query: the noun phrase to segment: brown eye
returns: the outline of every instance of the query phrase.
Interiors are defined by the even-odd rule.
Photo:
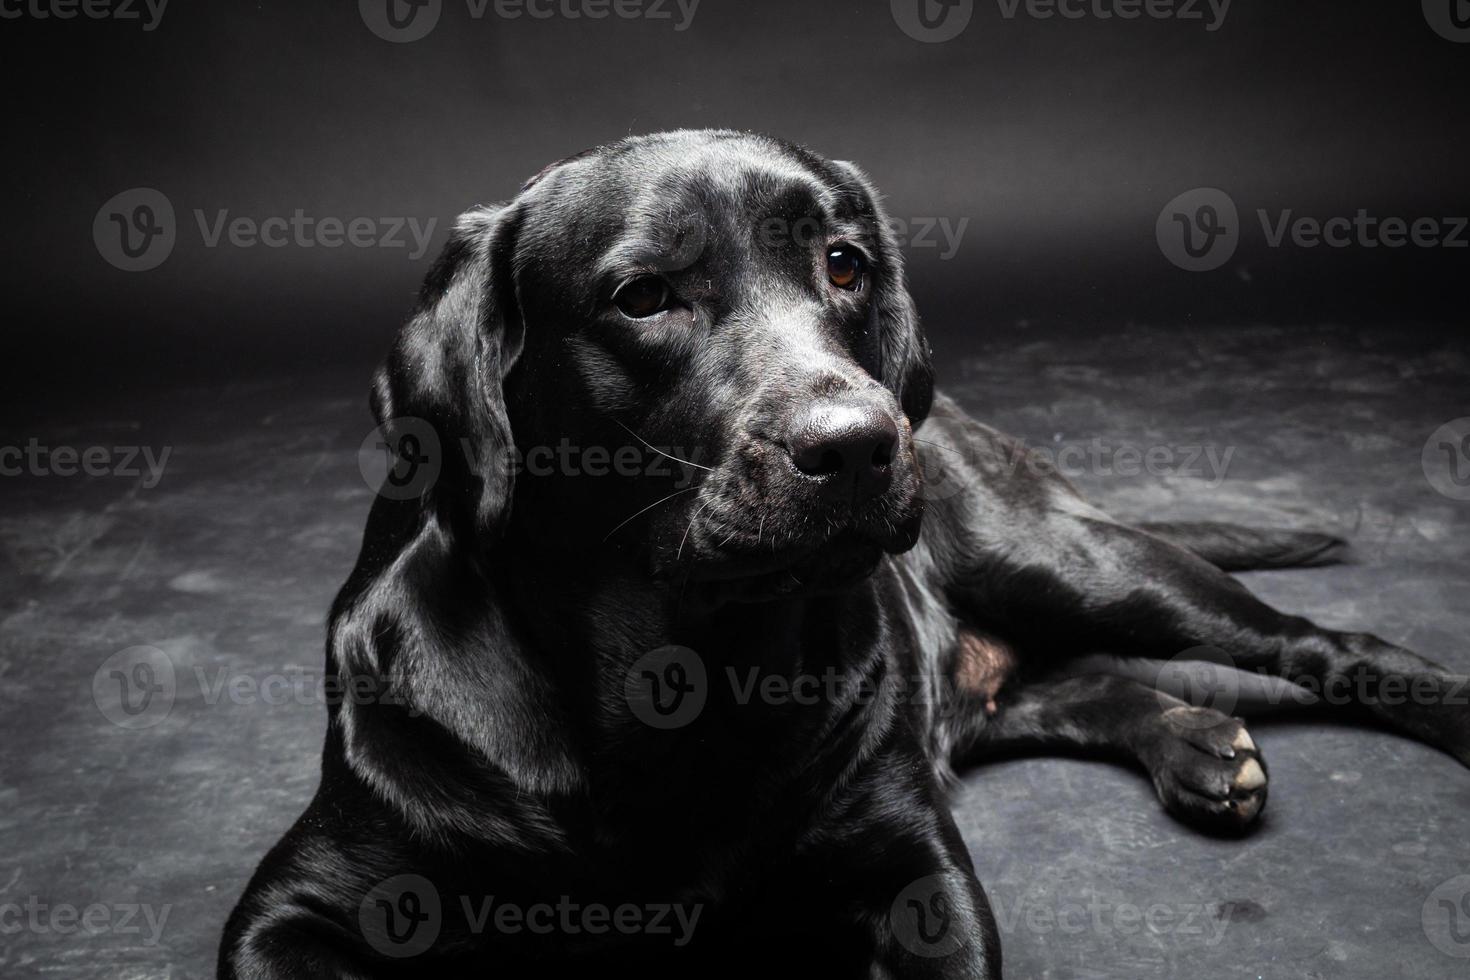
[[[855,291],[861,287],[865,268],[865,262],[862,254],[856,248],[846,245],[840,245],[830,248],[827,257],[827,273],[831,283],[841,289]]]
[[[613,297],[614,303],[625,316],[634,319],[646,319],[669,308],[672,304],[672,296],[668,285],[660,276],[646,275],[634,279],[622,286]]]

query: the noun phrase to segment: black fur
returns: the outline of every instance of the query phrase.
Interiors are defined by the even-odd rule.
[[[1178,546],[1190,551],[1219,568],[1228,571],[1315,567],[1336,563],[1344,557],[1348,549],[1346,541],[1323,533],[1251,528],[1215,522],[1150,522],[1137,525],[1143,530],[1153,533]]]
[[[1158,660],[1207,647],[1226,651],[1237,665],[1301,683],[1358,677],[1358,710],[1470,760],[1470,714],[1445,699],[1456,679],[1437,666],[1366,634],[1335,633],[1266,607],[1220,569],[1318,562],[1336,542],[1326,537],[1205,525],[1127,527],[1085,503],[1065,480],[1012,442],[933,394],[929,353],[878,198],[859,171],[771,139],[726,132],[686,132],[627,140],[548,167],[509,204],[470,212],[459,225],[375,385],[374,406],[391,439],[418,418],[438,436],[441,471],[416,497],[375,502],[358,562],[332,611],[327,665],[340,678],[367,679],[369,695],[333,704],[318,796],[257,871],[224,933],[221,978],[438,977],[652,976],[999,977],[995,922],[944,799],[950,767],[1021,746],[1105,752],[1146,769],[1169,810],[1204,829],[1240,833],[1257,820],[1266,795],[1264,762],[1239,721],[1117,676],[1068,674],[1066,664],[1090,650]],[[820,398],[896,423],[900,440],[882,464],[883,492],[860,502],[794,465],[786,450],[793,418]],[[501,909],[633,907],[637,927],[592,931],[585,916],[540,932],[477,916],[488,899]],[[678,302],[656,317],[632,321],[612,301],[619,284],[638,274],[664,276]],[[824,255],[839,240],[867,254],[867,273],[856,291],[829,284]],[[699,913],[682,942],[648,922],[656,906]],[[631,450],[637,472],[589,476],[594,450]],[[1391,679],[1416,679],[1431,696],[1403,706],[1372,697]],[[530,464],[566,439],[579,448],[550,468]],[[675,725],[656,709],[682,711],[686,694],[704,706]],[[781,695],[791,679],[816,685]]]

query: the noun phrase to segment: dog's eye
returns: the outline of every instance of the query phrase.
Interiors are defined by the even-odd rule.
[[[827,272],[830,282],[841,289],[855,291],[861,287],[865,268],[864,256],[856,248],[846,245],[838,245],[829,249],[827,257]]]
[[[620,288],[614,296],[614,302],[622,313],[632,319],[642,319],[650,317],[669,308],[672,304],[672,295],[667,282],[660,277],[651,274],[637,277]]]

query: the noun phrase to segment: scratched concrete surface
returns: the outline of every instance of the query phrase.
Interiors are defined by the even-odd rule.
[[[207,389],[142,389],[35,421],[11,415],[2,444],[171,447],[161,483],[141,477],[5,477],[0,489],[0,977],[209,977],[220,926],[253,866],[311,795],[325,716],[311,685],[319,675],[325,610],[354,557],[371,492],[359,473],[357,449],[368,430],[362,371]],[[1295,718],[1254,724],[1274,776],[1265,827],[1245,842],[1202,839],[1163,815],[1143,777],[1097,762],[1048,759],[1015,760],[969,773],[955,801],[961,825],[1000,919],[1011,978],[1211,978],[1466,977],[1470,966],[1470,867],[1470,773],[1437,752],[1393,736]],[[1026,332],[967,343],[965,358],[940,355],[946,387],[978,415],[1043,447],[1177,447],[1172,469],[1184,468],[1192,445],[1215,449],[1182,472],[1076,475],[1099,502],[1121,514],[1235,519],[1336,530],[1357,540],[1357,563],[1325,570],[1249,575],[1248,584],[1275,603],[1340,627],[1367,627],[1441,661],[1470,671],[1470,505],[1435,492],[1421,465],[1421,450],[1437,425],[1470,414],[1470,343],[1393,328],[1282,332],[1267,328],[1182,332],[1153,328],[1062,340]],[[120,714],[111,671],[139,669],[127,649],[162,649],[176,668],[173,689],[138,715]]]

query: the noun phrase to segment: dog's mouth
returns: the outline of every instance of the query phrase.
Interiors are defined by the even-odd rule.
[[[700,595],[717,605],[732,602],[760,602],[787,597],[812,596],[847,591],[873,574],[885,555],[907,552],[918,540],[924,512],[921,475],[910,462],[898,467],[888,491],[868,498],[836,496],[793,467],[764,467],[764,481],[748,478],[752,470],[761,475],[770,447],[753,442],[742,466],[727,466],[713,472],[697,497],[663,519],[656,530],[651,556],[655,576],[678,583],[680,596]]]
[[[830,594],[847,590],[870,576],[884,556],[885,548],[878,542],[851,531],[843,531],[819,547],[765,556],[732,556],[716,560],[692,562],[687,569],[687,581],[712,602],[763,602],[785,597]]]

